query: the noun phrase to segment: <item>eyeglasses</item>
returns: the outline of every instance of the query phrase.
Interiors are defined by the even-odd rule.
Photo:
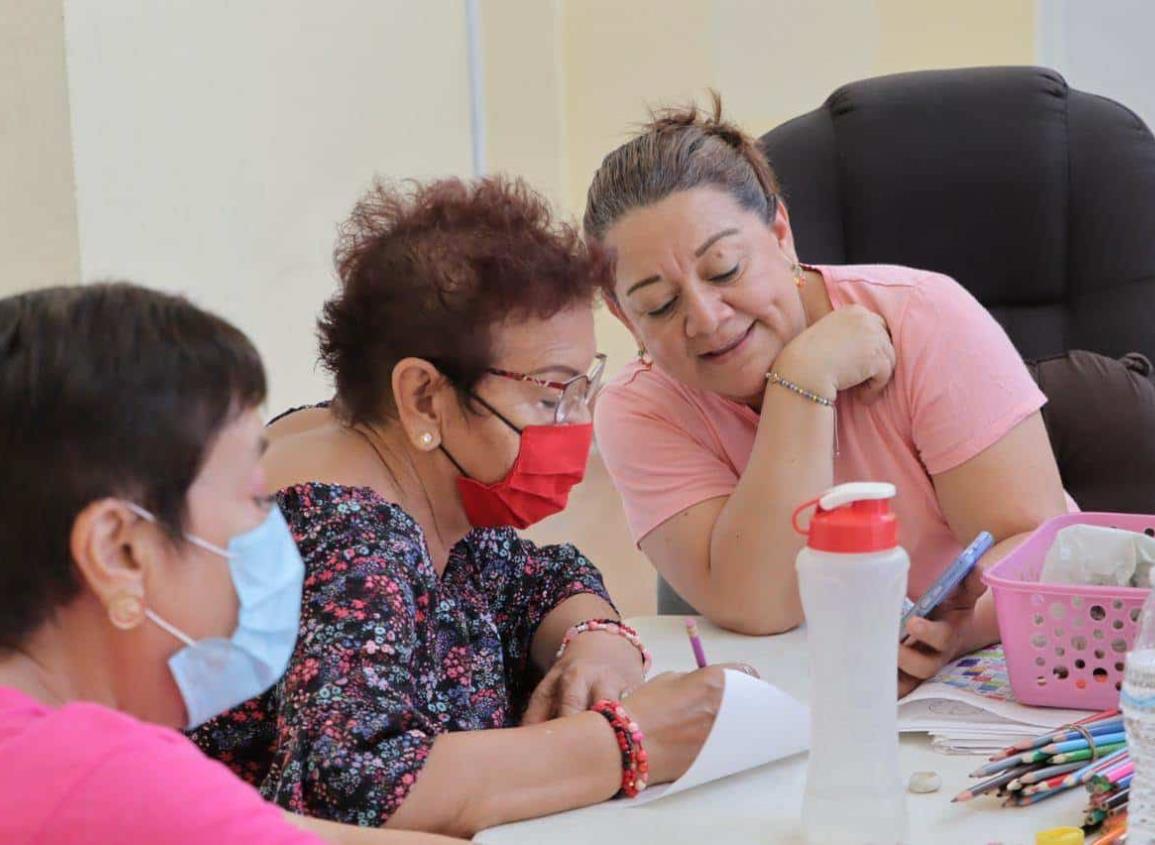
[[[554,424],[563,424],[572,419],[588,406],[601,387],[606,361],[606,355],[598,353],[588,373],[575,376],[563,382],[548,380],[521,373],[494,368],[490,368],[486,371],[497,376],[518,381],[528,382],[542,387],[560,391],[561,395],[555,409]]]

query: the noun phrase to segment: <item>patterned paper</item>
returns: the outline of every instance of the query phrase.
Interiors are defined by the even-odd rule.
[[[948,665],[937,674],[933,680],[953,687],[971,692],[993,700],[1005,702],[1015,702],[1008,675],[1003,648],[1000,644],[977,651]]]

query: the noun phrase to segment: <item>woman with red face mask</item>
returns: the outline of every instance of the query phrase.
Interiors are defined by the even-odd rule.
[[[320,323],[321,359],[336,381],[333,402],[287,414],[271,424],[265,468],[306,564],[300,638],[286,675],[277,688],[200,728],[194,739],[288,810],[334,820],[470,835],[484,827],[601,801],[640,785],[674,779],[687,768],[707,735],[720,701],[722,674],[718,667],[643,682],[648,656],[632,630],[621,624],[595,567],[572,546],[537,547],[514,532],[563,509],[570,490],[583,476],[591,440],[590,402],[599,387],[604,358],[595,352],[591,299],[608,268],[571,227],[554,225],[545,202],[520,183],[491,178],[469,186],[453,179],[401,191],[377,187],[363,199],[344,228],[336,257],[342,289],[326,305]],[[614,712],[637,723],[639,742],[623,741]]]

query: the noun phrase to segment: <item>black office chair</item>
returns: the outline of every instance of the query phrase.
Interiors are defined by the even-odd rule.
[[[959,281],[993,312],[1026,359],[1082,348],[1117,357],[1134,350],[1155,358],[1155,138],[1137,115],[1110,99],[1070,89],[1060,74],[1043,68],[1011,67],[905,73],[852,83],[836,90],[822,106],[763,135],[761,142],[782,183],[800,256],[815,263],[895,263],[944,272]]]
[[[760,140],[780,179],[800,257],[808,262],[840,264],[893,263],[940,271],[958,280],[994,314],[1025,358],[1050,358],[1032,370],[1052,401],[1044,413],[1066,488],[1084,508],[1155,513],[1155,450],[1140,433],[1155,433],[1155,391],[1139,358],[1120,363],[1083,357],[1070,366],[1059,356],[1077,348],[1116,358],[1135,351],[1155,359],[1155,137],[1135,114],[1113,100],[1070,89],[1060,74],[1044,68],[1004,67],[906,73],[855,82],[837,89],[821,106],[766,133]],[[1098,437],[1087,416],[1102,414],[1104,422],[1125,411],[1129,440],[1110,435]],[[659,612],[687,612],[692,610],[659,578]]]

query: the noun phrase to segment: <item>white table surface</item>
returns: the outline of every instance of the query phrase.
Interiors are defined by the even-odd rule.
[[[808,756],[801,754],[639,807],[628,807],[620,800],[479,832],[473,841],[493,845],[658,843],[716,844],[725,843],[804,843],[799,817]],[[1080,824],[1088,794],[1078,788],[1029,808],[1004,808],[990,796],[962,804],[950,804],[950,797],[974,783],[967,774],[983,762],[983,757],[943,755],[932,750],[928,736],[907,734],[901,740],[900,760],[904,779],[913,771],[932,770],[941,774],[944,786],[935,794],[906,796],[910,823],[910,845],[987,845],[1033,845],[1035,832],[1051,827]],[[755,666],[764,678],[805,702],[808,691],[808,658],[803,630],[772,637],[748,637],[726,632],[702,620],[699,625],[703,645],[710,662],[743,661]],[[686,671],[695,668],[681,616],[657,616],[629,619],[653,653],[654,673],[670,670]]]

